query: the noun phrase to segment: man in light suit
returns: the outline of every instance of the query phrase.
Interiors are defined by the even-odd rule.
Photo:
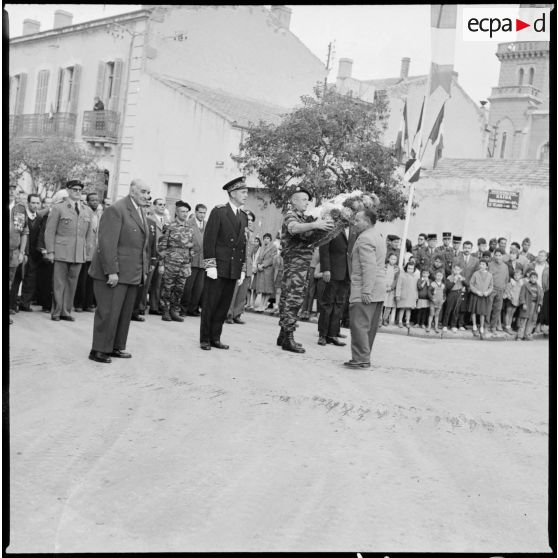
[[[94,290],[97,303],[94,319],[92,347],[89,358],[97,362],[110,363],[111,357],[130,358],[131,354],[125,351],[128,333],[138,287],[146,278],[149,267],[149,233],[148,224],[143,209],[149,198],[150,188],[143,180],[134,179],[131,184],[129,195],[117,201],[104,211],[99,224],[97,252],[93,256],[89,272],[94,281]]]
[[[371,351],[382,313],[385,294],[385,256],[386,250],[384,237],[375,230],[377,217],[374,209],[364,209],[357,213],[354,224],[358,236],[352,250],[351,261],[350,320],[352,359],[344,363],[347,368],[369,368]]]

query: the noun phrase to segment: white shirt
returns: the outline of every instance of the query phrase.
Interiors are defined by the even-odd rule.
[[[197,222],[198,227],[200,230],[203,229],[204,221],[200,221],[196,219],[196,224]]]
[[[231,208],[235,214],[237,217],[238,215],[239,208],[233,204],[233,203],[229,201],[229,204]]]
[[[26,208],[26,212],[30,220],[34,220],[36,218],[37,214],[35,211],[35,213],[31,213],[28,208]]]
[[[535,264],[535,268],[534,268],[538,275],[537,280],[538,285],[542,287],[542,275],[545,267],[547,266],[546,262],[542,264]]]

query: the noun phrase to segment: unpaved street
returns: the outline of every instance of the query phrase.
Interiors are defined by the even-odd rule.
[[[225,325],[223,340],[232,350],[204,352],[198,346],[199,318],[168,324],[151,315],[144,324],[132,323],[128,349],[134,358],[105,365],[89,361],[93,314],[78,314],[76,323],[51,322],[48,315],[19,313],[10,327],[10,422],[11,552],[284,551],[330,551],[547,552],[548,341],[498,343],[414,338],[380,333],[377,337],[371,370],[348,370],[339,365],[350,357],[349,348],[318,347],[315,324],[302,323],[296,337],[308,348],[305,356],[287,353],[275,346],[277,319],[254,314],[246,315],[247,325]]]

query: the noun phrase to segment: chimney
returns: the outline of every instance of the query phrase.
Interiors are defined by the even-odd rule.
[[[23,22],[23,28],[22,35],[28,35],[32,34],[37,33],[40,31],[40,22],[32,19],[24,19]]]
[[[342,58],[339,60],[338,75],[338,79],[350,78],[352,74],[352,70],[353,60],[348,58]]]
[[[400,78],[403,79],[407,79],[409,74],[410,58],[408,57],[404,57],[401,59],[401,63]]]
[[[72,25],[73,14],[64,10],[59,10],[54,11],[54,20],[53,29],[56,29]]]
[[[277,19],[281,28],[289,29],[290,22],[292,11],[291,9],[284,5],[271,5],[271,12]]]

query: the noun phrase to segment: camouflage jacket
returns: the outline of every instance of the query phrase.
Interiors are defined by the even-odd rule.
[[[171,261],[179,261],[183,263],[190,263],[194,254],[193,232],[190,226],[186,223],[182,223],[176,220],[164,228],[162,233],[158,241],[158,249],[160,260],[164,263]]]

